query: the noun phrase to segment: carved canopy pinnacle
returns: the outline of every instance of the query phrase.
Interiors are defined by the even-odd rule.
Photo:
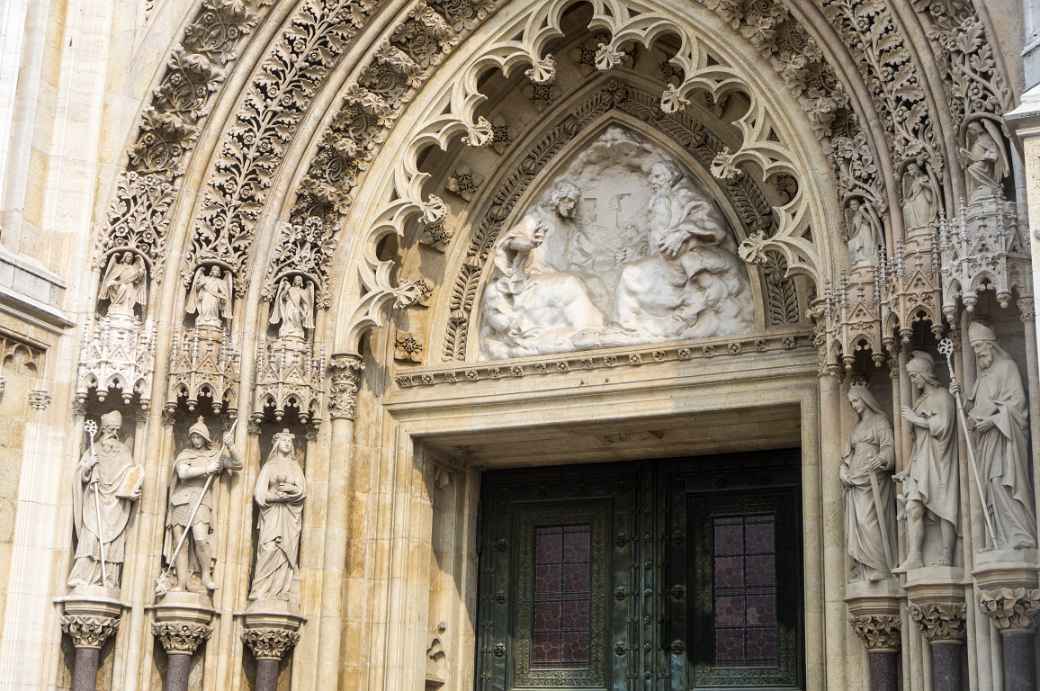
[[[193,655],[200,644],[208,638],[212,632],[212,628],[207,625],[196,623],[171,622],[153,624],[153,634],[158,637],[163,648],[168,655],[180,654],[185,655]]]
[[[849,620],[854,631],[863,641],[868,651],[898,651],[901,646],[901,620],[899,616],[894,614],[865,614],[863,615],[850,615]]]
[[[966,607],[964,603],[949,602],[951,603],[937,603],[921,604],[911,603],[909,610],[911,617],[920,627],[925,638],[930,642],[952,641],[957,642],[964,641],[966,634],[965,625]]]
[[[997,629],[1003,631],[1030,630],[1036,621],[1036,616],[1040,611],[1040,589],[1014,588],[998,588],[981,590],[978,594],[978,602],[983,612],[988,615]]]
[[[357,394],[360,388],[360,380],[364,365],[362,358],[358,355],[347,353],[333,354],[330,360],[331,382],[329,397],[329,409],[332,419],[348,419],[352,420],[356,417],[357,401]]]
[[[63,632],[69,635],[75,648],[93,648],[100,649],[108,638],[116,632],[120,621],[119,617],[112,617],[89,615],[64,615],[61,619],[61,627]]]
[[[248,628],[243,631],[241,636],[243,641],[249,648],[256,659],[281,660],[286,653],[299,641],[300,633],[289,629],[272,627],[263,628]]]

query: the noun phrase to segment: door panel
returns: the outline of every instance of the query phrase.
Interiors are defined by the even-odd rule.
[[[796,451],[675,462],[581,466],[487,473],[482,494],[477,677],[478,691],[517,691],[525,689],[628,691],[691,691],[695,689],[794,689],[802,684],[798,458]]]

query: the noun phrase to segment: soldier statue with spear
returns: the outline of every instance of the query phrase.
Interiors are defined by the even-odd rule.
[[[208,592],[217,589],[211,573],[213,559],[211,537],[214,508],[211,488],[215,477],[224,472],[230,473],[242,469],[241,461],[233,446],[234,424],[224,436],[221,448],[212,450],[210,432],[201,416],[188,430],[189,445],[179,453],[173,464],[163,554],[167,565],[156,582],[156,593],[159,597],[171,590],[190,591],[191,574],[197,574]],[[171,577],[171,567],[177,576],[175,582]]]

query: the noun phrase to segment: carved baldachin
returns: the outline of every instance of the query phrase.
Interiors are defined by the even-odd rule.
[[[87,615],[62,615],[61,620],[61,630],[70,637],[75,648],[91,648],[100,649],[108,638],[115,633],[118,628],[120,619],[116,617],[93,616]]]
[[[300,632],[283,628],[271,627],[263,628],[246,628],[241,635],[243,641],[251,651],[256,659],[281,660],[288,651],[296,645],[300,638]]]

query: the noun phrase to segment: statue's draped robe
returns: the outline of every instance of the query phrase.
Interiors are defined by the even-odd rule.
[[[96,445],[98,463],[91,468],[92,457],[89,450],[81,457],[74,480],[73,494],[74,527],[77,540],[73,567],[68,580],[71,586],[82,584],[101,585],[101,554],[98,536],[103,536],[105,547],[105,557],[108,574],[108,585],[115,587],[119,581],[119,569],[125,559],[125,533],[132,509],[132,501],[116,495],[134,465],[129,450],[120,441],[107,441]],[[96,496],[94,480],[98,480]],[[99,532],[98,521],[99,513],[101,524]]]
[[[990,508],[1000,547],[1029,548],[1036,546],[1034,505],[1028,471],[1030,460],[1027,441],[1028,405],[1020,374],[1015,363],[1006,355],[995,353],[993,363],[987,370],[980,370],[970,400],[972,417],[978,419],[992,419],[995,426],[984,432],[975,432],[976,453],[987,502]]]
[[[143,271],[136,263],[128,264],[121,262],[116,262],[106,277],[99,293],[99,298],[109,300],[109,314],[116,314],[133,315],[135,305],[145,303],[144,287],[142,279]]]
[[[289,600],[292,590],[294,576],[298,570],[300,537],[302,530],[302,513],[305,494],[305,478],[299,463],[282,455],[276,455],[261,468],[257,483],[254,498],[259,508],[258,523],[257,558],[249,600]],[[277,494],[279,477],[296,486],[296,491],[282,497]]]
[[[935,389],[923,394],[914,407],[915,412],[926,418],[928,425],[927,429],[914,426],[912,458],[905,489],[906,500],[920,499],[928,510],[937,517],[957,526],[959,511],[959,483],[956,432],[956,410],[953,397],[945,390]]]
[[[848,484],[844,494],[847,548],[850,558],[870,570],[872,578],[885,578],[893,565],[888,563],[887,554],[897,554],[894,540],[896,533],[894,487],[890,473],[884,470],[876,472],[869,467],[877,457],[890,469],[894,461],[894,445],[892,427],[884,417],[875,413],[863,416],[850,437],[850,455],[847,462],[846,477]],[[871,475],[876,475],[882,509],[880,517],[872,488]],[[889,543],[886,547],[880,524],[881,520],[885,521],[885,530]]]
[[[909,182],[903,204],[904,218],[904,225],[909,230],[925,227],[934,222],[936,217],[933,192],[929,184],[929,178],[925,175],[919,175],[913,177]]]
[[[291,337],[304,338],[306,334],[305,329],[313,329],[312,301],[310,292],[306,289],[293,285],[289,285],[279,290],[274,303],[270,320],[272,324],[281,324],[279,331],[279,337]]]

